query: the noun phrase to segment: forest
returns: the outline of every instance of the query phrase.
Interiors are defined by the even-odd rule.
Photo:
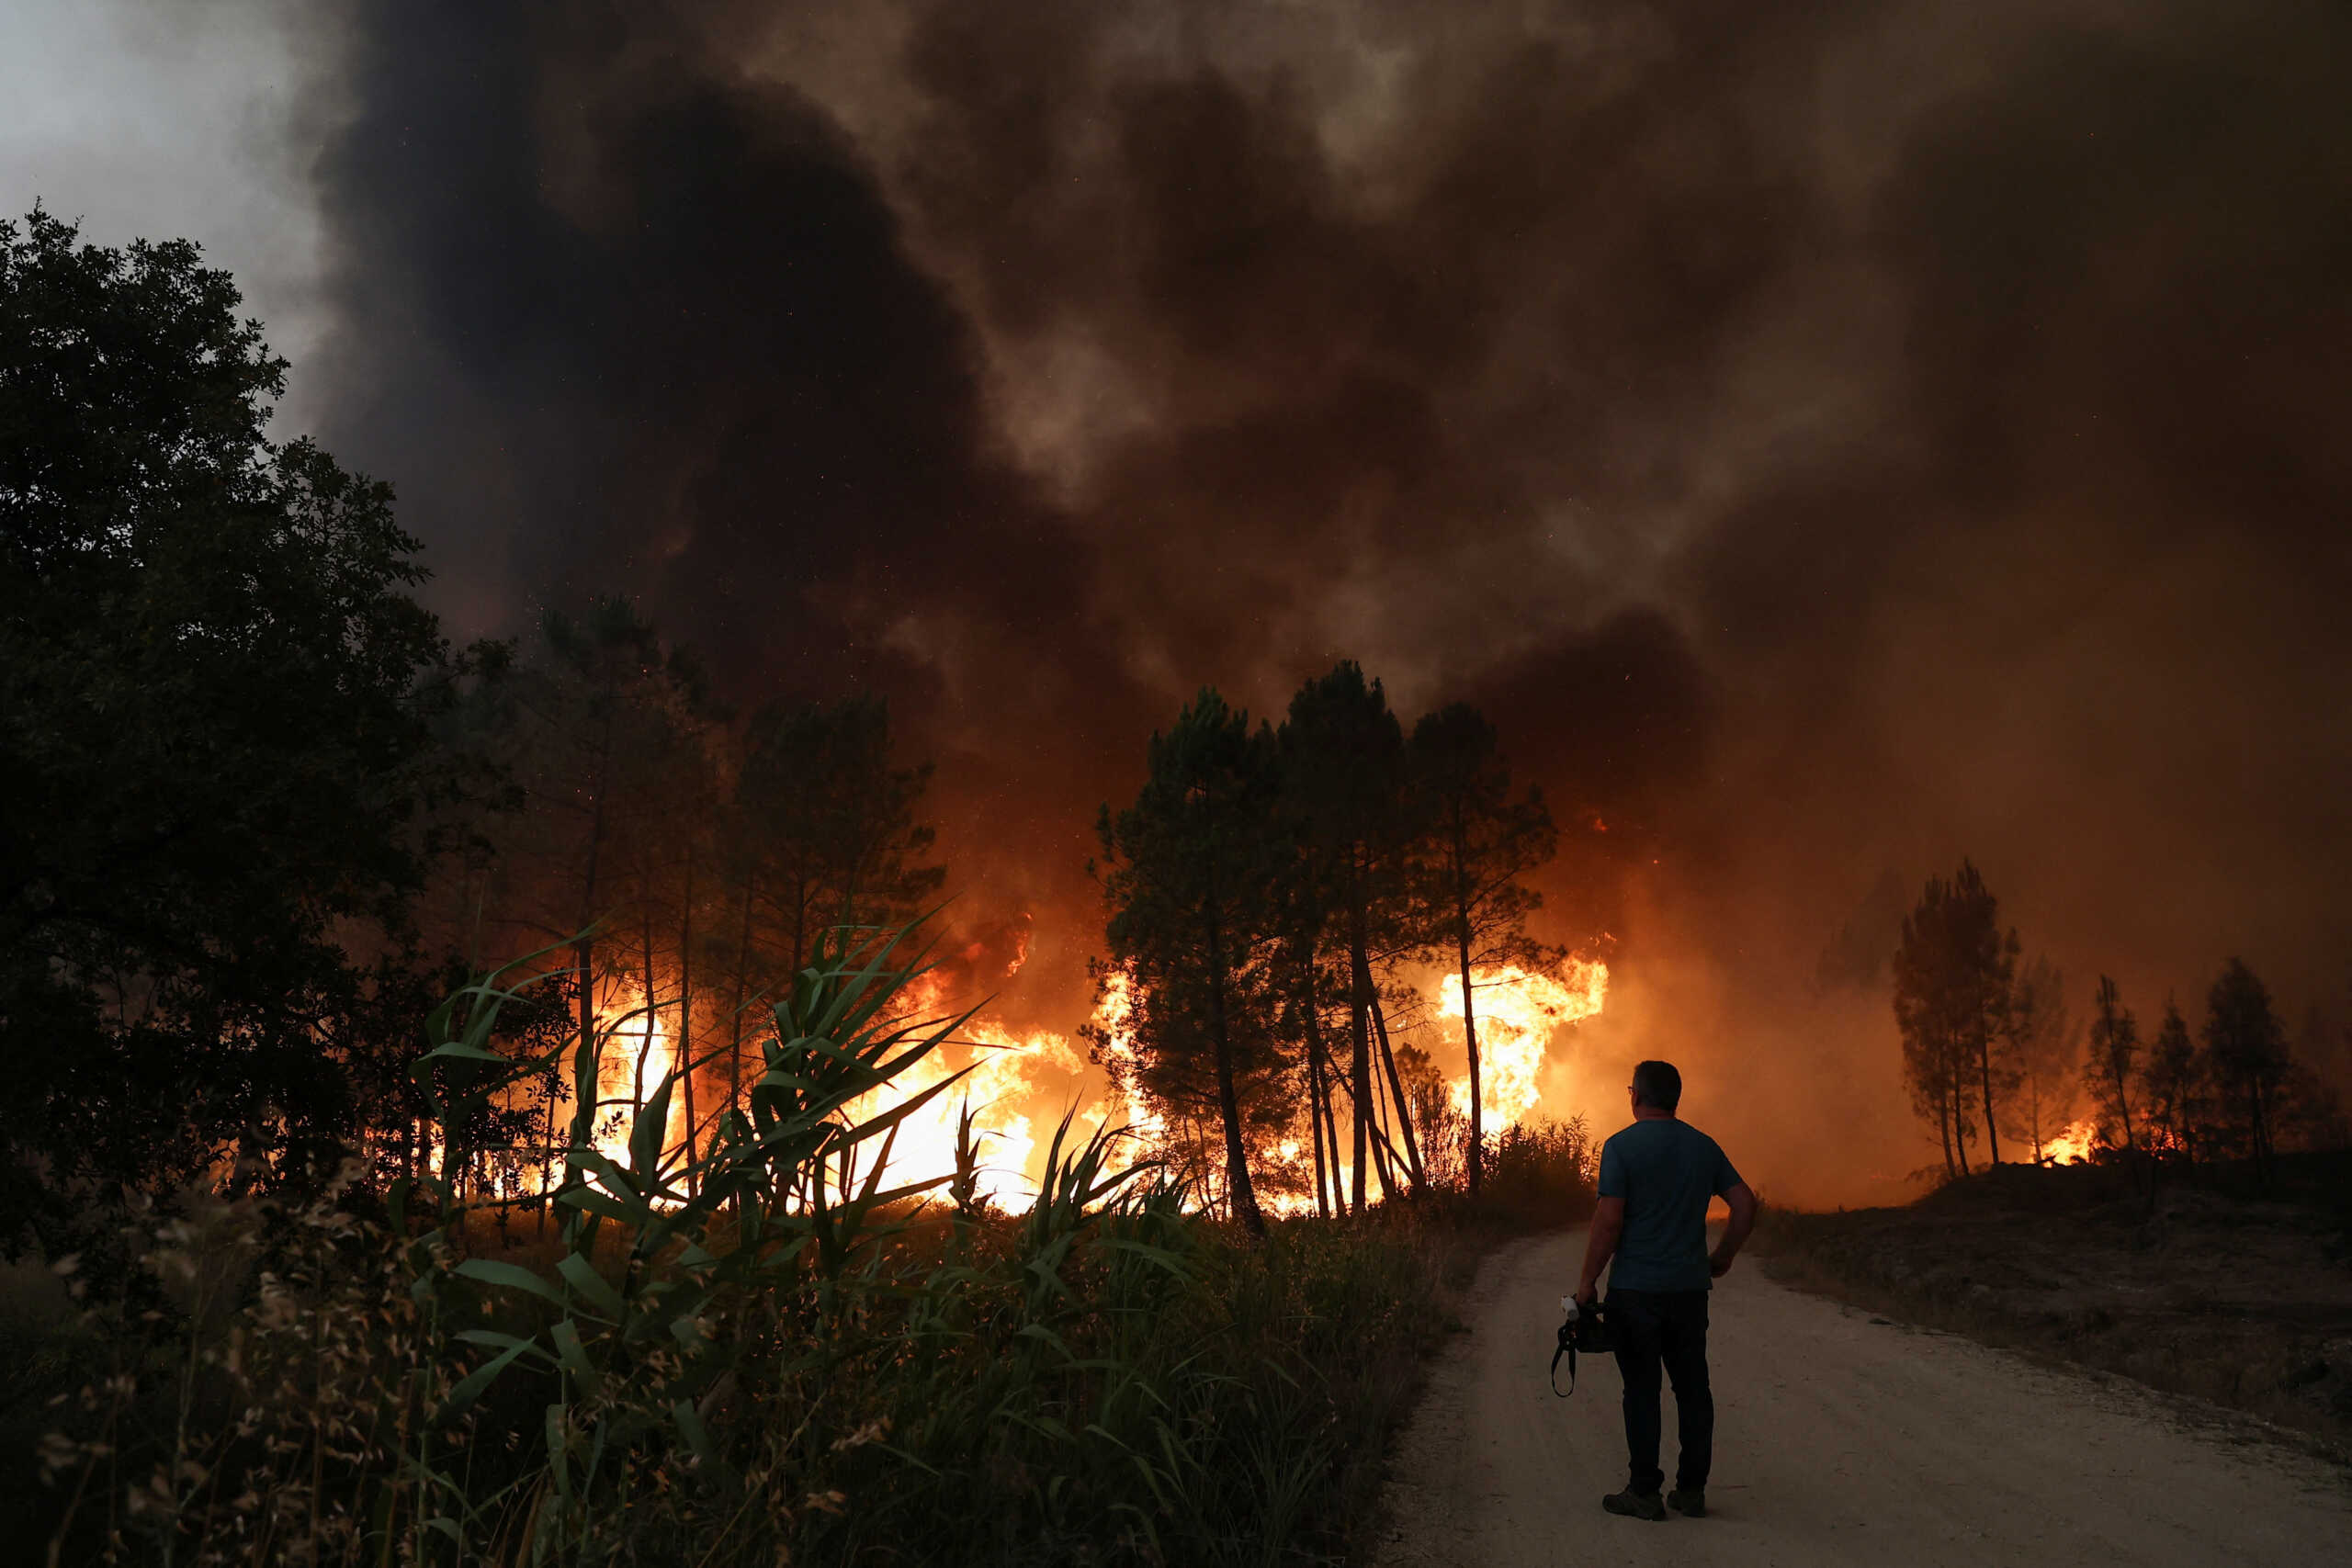
[[[2117,1160],[2146,1174],[2227,1163],[2242,1165],[2266,1186],[2280,1149],[2335,1149],[2352,1142],[2336,1094],[2311,1062],[2297,1059],[2267,987],[2242,959],[2232,957],[2207,990],[2202,1018],[2195,1029],[2171,995],[2152,1038],[2143,1040],[2138,1021],[2110,976],[2099,976],[2080,1014],[2069,1004],[2064,975],[2047,956],[2026,958],[2016,929],[2002,929],[1998,902],[1973,864],[1964,861],[1954,876],[1929,878],[1917,904],[1904,919],[1893,965],[1893,1004],[1914,1109],[1937,1135],[1944,1179],[1971,1174],[1971,1148],[1982,1145],[1984,1165],[1999,1165],[2006,1136],[2012,1164],[2098,1157]]]
[[[631,1103],[681,1063],[676,1138],[698,1144],[742,1093],[750,1014],[830,944],[853,950],[935,911],[950,879],[922,817],[930,768],[898,761],[886,703],[872,694],[729,709],[693,655],[616,598],[545,613],[527,639],[452,648],[412,595],[424,577],[386,487],[349,476],[311,445],[270,446],[262,428],[285,369],[229,311],[231,284],[180,248],[75,249],[70,230],[37,212],[11,248],[11,289],[44,385],[19,400],[40,468],[11,480],[17,512],[10,696],[28,737],[11,805],[11,1023],[54,1041],[11,1109],[9,1228],[62,1222],[85,1193],[123,1183],[163,1191],[233,1157],[240,1187],[294,1186],[356,1153],[368,1185],[418,1173],[428,1109],[407,1074],[419,1018],[463,980],[534,952],[546,976],[503,1025],[502,1050],[619,1029]],[[1094,1062],[1196,1169],[1205,1200],[1257,1228],[1264,1180],[1328,1215],[1443,1180],[1477,1190],[1490,1134],[1478,1067],[1478,1007],[1495,975],[1590,976],[1526,928],[1556,834],[1539,792],[1514,781],[1493,726],[1458,704],[1403,729],[1375,681],[1348,662],[1301,689],[1280,728],[1250,726],[1207,689],[1150,743],[1143,792],[1099,824],[1107,946],[1099,985],[1120,1016],[1085,1031]],[[459,1182],[498,1195],[544,1194],[569,1092],[549,1071],[495,1107]],[[1470,1071],[1459,1111],[1422,1052],[1391,1034],[1395,1012],[1422,1005],[1396,970],[1415,960],[1451,971]],[[935,972],[921,1000],[970,1002],[975,976]]]
[[[1072,1039],[1014,1040],[976,1014],[988,987],[942,908],[955,886],[923,814],[930,768],[901,760],[886,703],[870,693],[731,707],[692,654],[618,598],[545,610],[528,637],[455,646],[416,598],[427,577],[387,486],[267,427],[285,375],[224,276],[181,242],[100,248],[42,211],[0,231],[0,498],[7,521],[0,705],[7,714],[0,1035],[16,1090],[0,1106],[0,1235],[51,1311],[8,1330],[40,1371],[6,1416],[44,1480],[6,1505],[62,1561],[584,1561],[623,1549],[738,1561],[933,1552],[1011,1472],[1051,1469],[1055,1487],[1001,1514],[989,1561],[1342,1551],[1445,1280],[1497,1226],[1563,1223],[1590,1201],[1584,1125],[1523,1118],[1548,1030],[1600,1007],[1607,971],[1530,934],[1555,826],[1485,717],[1458,703],[1404,728],[1376,681],[1348,661],[1301,688],[1280,724],[1255,724],[1207,688],[1144,745],[1144,785],[1097,824],[1102,934],[1092,1018]],[[1496,991],[1544,984],[1553,995],[1498,1114],[1478,1045]],[[1406,1032],[1434,1023],[1404,965],[1447,977],[1468,1068],[1458,1093]]]
[[[989,1004],[1026,957],[1027,915],[968,909],[932,820],[933,778],[873,690],[742,697],[627,597],[548,594],[522,635],[461,645],[445,635],[391,488],[270,423],[287,378],[228,277],[181,241],[99,247],[40,210],[0,229],[0,1247],[10,1270],[0,1342],[28,1372],[0,1412],[0,1518],[61,1562],[1339,1562],[1364,1555],[1385,1449],[1475,1263],[1500,1240],[1590,1213],[1596,1145],[1583,1118],[1538,1091],[1549,1043],[1608,1005],[1610,942],[1544,909],[1562,830],[1498,724],[1464,701],[1405,719],[1374,673],[1343,659],[1254,718],[1214,686],[1134,725],[1136,789],[1093,822],[1091,998],[1069,1030],[1008,1031]],[[2341,1108],[2240,959],[2146,1032],[2111,977],[2077,987],[2023,943],[1973,863],[1928,881],[1885,958],[1902,1083],[1952,1190],[1988,1168],[2091,1163],[2143,1192],[2201,1176],[2270,1192],[2280,1159],[2346,1143]]]

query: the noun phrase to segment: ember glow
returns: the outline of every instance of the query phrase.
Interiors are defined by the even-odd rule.
[[[1557,1029],[1602,1012],[1610,974],[1600,961],[1569,960],[1558,976],[1532,973],[1516,966],[1473,970],[1485,1125],[1492,1131],[1521,1122],[1541,1101],[1538,1084],[1552,1035]],[[1459,976],[1448,973],[1439,986],[1438,1015],[1459,1025],[1464,1007]],[[1470,1086],[1466,1067],[1450,1086],[1454,1108],[1466,1116],[1470,1104]]]

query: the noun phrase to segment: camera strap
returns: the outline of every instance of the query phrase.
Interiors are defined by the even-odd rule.
[[[1556,1349],[1551,1362],[1550,1376],[1552,1389],[1556,1397],[1566,1398],[1573,1394],[1576,1385],[1577,1356],[1573,1337],[1574,1323],[1565,1320],[1559,1328]],[[1563,1357],[1567,1359],[1569,1371],[1569,1382],[1566,1391],[1560,1389],[1557,1378],[1559,1364]]]

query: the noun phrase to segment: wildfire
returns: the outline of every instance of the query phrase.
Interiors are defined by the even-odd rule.
[[[597,1151],[618,1164],[627,1164],[634,1110],[649,1099],[676,1065],[672,1035],[658,1009],[648,1008],[641,991],[622,988],[608,997],[598,1013],[598,1026],[605,1038],[597,1072],[597,1109],[593,1143]],[[683,1089],[673,1090],[662,1145],[665,1152],[675,1147],[686,1135]]]
[[[955,1172],[959,1121],[967,1108],[972,1113],[978,1156],[977,1191],[1009,1213],[1025,1211],[1035,1201],[1033,1163],[1042,1156],[1034,1112],[1040,1102],[1066,1104],[1074,1099],[1087,1064],[1066,1036],[1044,1030],[1018,1037],[994,1022],[973,1021],[962,1025],[954,1039],[887,1086],[852,1103],[846,1111],[854,1121],[881,1114],[968,1066],[957,1084],[899,1124],[885,1186],[921,1182]],[[1089,1125],[1100,1125],[1099,1111]]]
[[[960,1073],[956,1084],[898,1125],[884,1186],[914,1184],[956,1174],[960,1120],[971,1113],[978,1195],[1005,1212],[1023,1212],[1034,1203],[1044,1146],[1067,1106],[1081,1106],[1072,1130],[1080,1138],[1107,1124],[1128,1125],[1148,1145],[1168,1130],[1159,1113],[1107,1088],[1069,1036],[1044,1029],[1018,1034],[994,1020],[961,1022],[948,1040],[893,1082],[845,1108],[853,1121],[882,1114]],[[1486,1125],[1491,1131],[1521,1122],[1537,1108],[1548,1044],[1555,1030],[1602,1011],[1609,978],[1605,964],[1573,960],[1558,974],[1508,966],[1474,970]],[[677,1065],[673,1021],[625,984],[616,984],[597,1010],[604,1042],[596,1090],[599,1106],[593,1143],[607,1157],[626,1165],[632,1114]],[[1114,1066],[1134,1062],[1133,998],[1125,976],[1112,976],[1092,1016],[1102,1054]],[[944,1010],[944,985],[925,975],[911,988],[906,1020],[917,1031]],[[1463,1017],[1460,979],[1448,974],[1438,980],[1436,1016],[1449,1021]],[[687,1136],[684,1086],[672,1094],[664,1149],[674,1152]],[[2088,1128],[2079,1127],[2051,1147],[2054,1158],[2088,1151]],[[1268,1207],[1278,1213],[1311,1211],[1313,1198],[1268,1193]],[[1466,1069],[1450,1087],[1455,1108],[1467,1112],[1469,1091]],[[1287,1167],[1305,1157],[1295,1139],[1272,1152]],[[881,1153],[878,1139],[858,1151],[867,1161]]]
[[[2080,1162],[2089,1158],[2095,1146],[2096,1132],[2094,1124],[2086,1121],[2079,1121],[2071,1124],[2056,1137],[2041,1145],[2044,1162],[2053,1164]]]
[[[1113,973],[1107,979],[1091,1023],[1102,1035],[1104,1054],[1130,1068],[1136,1060],[1133,1041],[1134,1000],[1130,978],[1124,973]],[[1164,1119],[1136,1099],[1125,1103],[1126,1122],[1148,1142],[1157,1141],[1165,1132]]]
[[[1608,969],[1600,961],[1571,960],[1559,976],[1532,973],[1514,965],[1472,971],[1481,1069],[1481,1097],[1486,1126],[1493,1130],[1521,1122],[1540,1102],[1538,1082],[1552,1033],[1560,1027],[1600,1013],[1607,997]],[[1457,1021],[1464,1015],[1460,976],[1449,973],[1440,980],[1439,1017]],[[1455,1109],[1466,1115],[1471,1099],[1466,1065],[1463,1076],[1450,1085]]]

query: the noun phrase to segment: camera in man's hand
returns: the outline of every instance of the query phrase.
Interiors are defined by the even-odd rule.
[[[1573,1296],[1562,1298],[1566,1316],[1560,1329],[1560,1344],[1583,1355],[1613,1354],[1617,1348],[1617,1334],[1604,1303],[1598,1299],[1580,1306]]]

